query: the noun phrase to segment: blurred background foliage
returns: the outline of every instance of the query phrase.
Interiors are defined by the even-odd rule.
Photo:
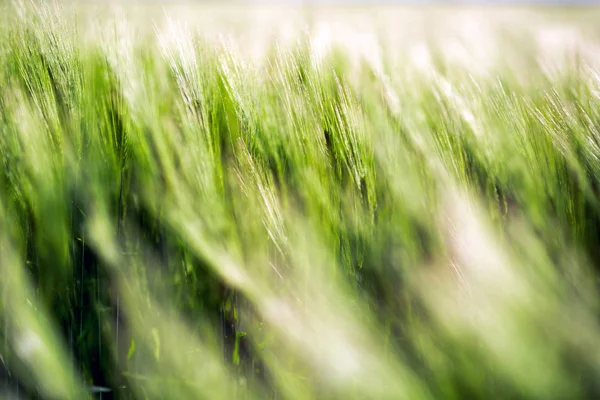
[[[587,8],[559,17],[556,10],[524,9],[295,8],[192,6],[67,6],[14,2],[6,5],[0,38],[0,389],[6,398],[76,399],[83,398],[320,398],[416,399],[437,398],[597,398],[600,368],[598,316],[600,121],[599,32],[593,21],[598,12]]]

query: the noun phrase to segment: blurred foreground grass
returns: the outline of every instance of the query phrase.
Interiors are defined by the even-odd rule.
[[[58,399],[103,398],[341,399],[596,398],[600,395],[600,343],[598,274],[600,267],[600,32],[594,23],[598,11],[586,8],[562,17],[548,10],[324,9],[227,9],[188,6],[63,7],[13,3],[6,6],[0,33],[0,383],[2,397]]]

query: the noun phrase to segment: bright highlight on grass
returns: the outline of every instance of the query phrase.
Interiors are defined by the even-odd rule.
[[[559,18],[554,10],[425,10],[394,8],[284,8],[129,5],[47,5],[16,3],[1,5],[0,58],[0,395],[7,398],[76,399],[87,398],[160,399],[334,399],[597,398],[600,394],[600,341],[598,276],[600,265],[600,36],[594,24],[595,9],[574,10]]]

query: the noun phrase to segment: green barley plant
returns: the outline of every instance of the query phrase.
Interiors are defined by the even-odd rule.
[[[600,69],[597,9],[513,9],[299,6],[104,4],[13,1],[1,4],[0,47],[0,392],[3,398],[73,399],[96,398],[135,399],[452,399],[475,398],[553,399],[596,398],[600,395]]]

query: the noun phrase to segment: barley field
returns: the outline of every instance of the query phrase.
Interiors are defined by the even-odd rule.
[[[600,8],[584,7],[249,6],[244,4],[58,3],[14,0],[0,4],[0,397],[8,399],[579,399],[600,397],[600,28]]]

